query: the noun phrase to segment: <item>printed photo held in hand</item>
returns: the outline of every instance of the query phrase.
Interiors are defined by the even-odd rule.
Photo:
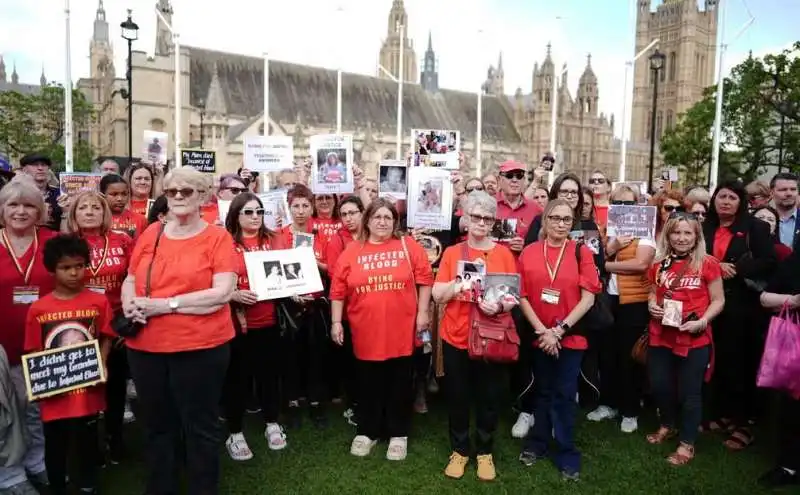
[[[407,227],[412,228],[442,230],[449,230],[451,225],[453,206],[453,187],[449,171],[440,169],[425,167],[412,167],[407,170],[409,181],[407,209]]]
[[[350,193],[354,192],[354,181],[352,141],[352,136],[326,135],[317,135],[310,138],[310,146],[313,163],[311,169],[311,189],[316,194],[327,194]]]
[[[264,225],[271,230],[275,231],[283,227],[290,225],[292,221],[287,200],[287,190],[283,188],[264,193],[257,194],[264,207]]]
[[[608,207],[607,237],[631,236],[644,239],[655,240],[657,207],[652,206],[628,205],[612,204]]]
[[[496,219],[490,233],[490,238],[495,241],[508,241],[516,237],[517,237],[517,231],[518,219]]]
[[[585,245],[591,250],[593,254],[598,255],[600,252],[601,240],[599,230],[574,230],[569,233],[570,239]]]
[[[502,303],[506,305],[515,305],[519,303],[520,297],[520,278],[519,274],[507,273],[490,273],[485,276],[484,291],[482,300],[489,303]]]
[[[404,162],[397,160],[381,161],[379,169],[379,197],[391,197],[399,200],[406,199],[407,193],[407,168]]]
[[[454,290],[457,292],[456,299],[467,302],[478,302],[483,293],[484,283],[486,275],[486,265],[482,262],[475,262],[460,260],[458,264]]]
[[[314,244],[314,236],[311,234],[295,232],[293,236],[293,248],[313,248]]]
[[[324,290],[313,250],[309,249],[285,249],[284,250],[254,251],[244,253],[245,265],[251,290],[256,293],[258,301],[270,300],[315,293]]]
[[[73,196],[84,191],[98,191],[100,182],[104,174],[97,173],[67,172],[63,172],[59,174],[59,181],[60,191],[62,195]]]
[[[145,130],[143,134],[142,151],[142,160],[154,164],[167,164],[168,133],[160,132],[151,130]]]
[[[414,151],[412,156],[413,166],[427,166],[450,169],[459,169],[460,136],[460,132],[455,130],[434,130],[412,129],[411,136],[411,141],[414,145]]]

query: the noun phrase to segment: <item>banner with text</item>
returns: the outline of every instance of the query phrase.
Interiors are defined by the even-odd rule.
[[[210,173],[216,173],[216,152],[211,150],[193,149],[181,150],[181,166],[186,166],[191,167],[201,172]]]
[[[65,172],[59,173],[59,181],[61,194],[72,196],[84,191],[99,191],[99,185],[102,178],[102,174],[95,173]]]
[[[98,342],[96,339],[69,346],[55,348],[22,356],[22,363],[28,400],[33,401],[66,393],[91,386],[106,381],[105,370],[102,361]]]
[[[267,172],[275,172],[293,168],[293,145],[291,136],[249,136],[244,138],[244,168],[252,171]]]
[[[646,239],[655,240],[656,220],[657,210],[656,206],[625,205],[617,205],[611,204],[608,210],[607,237],[629,236]]]

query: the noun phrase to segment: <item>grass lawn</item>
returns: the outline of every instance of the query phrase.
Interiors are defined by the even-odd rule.
[[[330,412],[331,424],[326,430],[317,430],[307,421],[301,429],[288,432],[289,447],[281,452],[269,452],[257,415],[248,415],[246,435],[255,454],[254,460],[235,464],[221,448],[220,454],[223,459],[221,493],[233,495],[276,494],[455,494],[464,493],[521,494],[535,491],[543,493],[608,494],[672,494],[681,495],[704,494],[762,494],[754,480],[767,469],[772,458],[767,435],[762,432],[753,447],[742,453],[729,453],[721,444],[723,438],[711,435],[702,436],[697,446],[698,456],[689,466],[678,468],[669,465],[663,460],[675,445],[652,446],[646,443],[643,432],[651,432],[656,420],[649,416],[640,420],[641,431],[631,435],[621,434],[616,425],[608,422],[599,424],[579,421],[577,443],[583,454],[582,480],[576,484],[564,483],[550,462],[541,462],[528,469],[517,461],[521,442],[510,438],[511,412],[501,421],[494,456],[499,478],[493,483],[481,483],[476,480],[474,463],[470,463],[466,476],[460,481],[446,479],[442,473],[449,455],[446,414],[442,404],[434,401],[431,412],[425,416],[415,415],[407,460],[398,464],[385,460],[386,443],[379,443],[367,459],[355,458],[349,454],[349,446],[355,431],[341,417],[342,408],[334,407]],[[103,493],[115,495],[139,495],[143,493],[144,468],[141,462],[141,439],[135,423],[126,432],[134,460],[118,466],[110,466],[102,472]]]

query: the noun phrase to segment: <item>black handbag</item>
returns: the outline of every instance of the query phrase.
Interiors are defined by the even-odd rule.
[[[585,333],[599,331],[603,331],[609,328],[614,324],[614,320],[607,294],[603,291],[595,295],[594,304],[584,316],[580,320],[579,325]],[[576,244],[575,255],[580,269],[581,261],[581,255],[580,248],[583,243],[580,242]]]
[[[110,326],[118,335],[124,338],[133,338],[141,331],[144,325],[125,316],[124,312],[118,312],[112,319]],[[166,225],[162,223],[157,237],[155,242],[153,254],[147,269],[145,288],[145,297],[150,297],[151,285],[151,277],[153,265],[158,247]]]

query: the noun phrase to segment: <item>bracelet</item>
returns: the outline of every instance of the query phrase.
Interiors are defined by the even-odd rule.
[[[342,322],[340,321],[332,321],[332,325],[335,324],[340,324],[341,326]]]

